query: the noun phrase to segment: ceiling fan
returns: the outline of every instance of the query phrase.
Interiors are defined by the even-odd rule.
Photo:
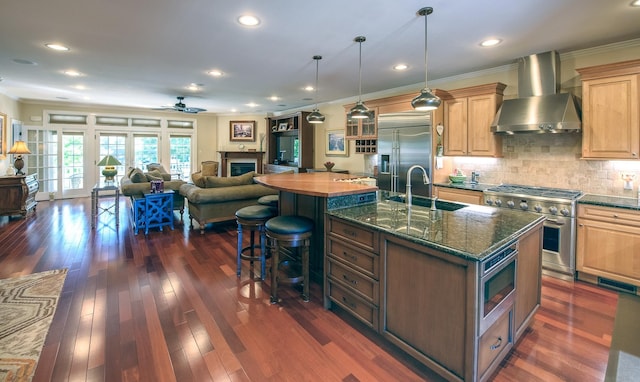
[[[187,113],[195,114],[199,112],[203,112],[207,110],[206,109],[194,107],[187,107],[185,103],[183,101],[185,97],[183,96],[177,96],[178,102],[173,105],[175,106],[169,107],[164,107],[157,110],[172,110]]]

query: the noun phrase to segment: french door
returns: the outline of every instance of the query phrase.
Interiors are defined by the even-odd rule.
[[[97,135],[98,155],[95,159],[97,163],[107,155],[112,155],[122,164],[115,167],[118,171],[118,179],[123,176],[128,167],[137,167],[145,171],[148,164],[153,163],[159,163],[160,155],[160,135],[156,133],[141,133],[121,132],[99,131]],[[98,177],[102,176],[100,172],[103,168],[96,167]]]

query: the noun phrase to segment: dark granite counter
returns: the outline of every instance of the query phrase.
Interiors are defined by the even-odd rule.
[[[434,183],[433,186],[452,188],[467,190],[472,191],[477,191],[481,192],[488,188],[497,186],[493,184],[477,183],[464,182],[462,183]]]
[[[617,308],[608,362],[606,372],[605,381],[637,381],[640,374],[640,321],[637,319],[640,314],[640,297],[620,292]]]
[[[585,194],[576,202],[579,204],[587,204],[606,207],[611,207],[635,210],[640,210],[640,204],[638,199],[632,198],[611,196],[590,194]]]
[[[442,210],[432,211],[428,208],[414,205],[409,210],[404,203],[385,200],[390,193],[385,191],[378,191],[378,200],[374,203],[327,211],[328,214],[380,231],[388,233],[421,245],[433,248],[440,251],[473,260],[479,261],[492,254],[498,249],[516,239],[530,228],[544,220],[544,216],[535,213],[466,204],[459,204],[465,207],[454,211]]]

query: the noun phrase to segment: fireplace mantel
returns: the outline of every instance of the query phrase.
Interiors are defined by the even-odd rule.
[[[256,169],[258,173],[262,173],[262,166],[264,152],[258,151],[252,152],[254,151],[218,151],[221,157],[221,176],[224,177],[228,176],[227,172],[228,164],[228,160],[233,159],[251,159],[257,161]]]

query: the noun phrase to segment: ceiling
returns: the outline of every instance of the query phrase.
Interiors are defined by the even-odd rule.
[[[432,80],[513,63],[517,57],[553,50],[561,53],[640,37],[640,7],[630,7],[631,0],[553,0],[440,0],[416,1],[324,0],[320,2],[293,0],[190,0],[186,1],[166,0],[21,0],[3,2],[0,14],[0,93],[28,102],[34,100],[151,109],[176,103],[176,96],[183,95],[187,106],[207,109],[209,113],[266,113],[298,108],[314,108],[314,92],[304,91],[303,87],[315,84],[315,55],[324,56],[319,62],[318,102],[358,97],[358,44],[352,40],[361,34],[367,38],[362,45],[362,94],[414,85],[418,90],[425,81],[424,60],[425,19],[415,14],[421,7],[430,6],[435,10],[428,18],[428,77]],[[241,14],[253,14],[262,21],[257,27],[243,27],[236,21]],[[492,48],[481,48],[478,43],[489,37],[502,38],[502,44]],[[53,41],[70,47],[69,52],[56,52],[43,46]],[[410,69],[401,72],[391,69],[397,63],[406,63]],[[68,77],[62,73],[71,68],[83,74],[78,77]],[[222,70],[223,76],[215,78],[206,73],[213,69]],[[200,85],[196,92],[186,89],[191,83]]]

